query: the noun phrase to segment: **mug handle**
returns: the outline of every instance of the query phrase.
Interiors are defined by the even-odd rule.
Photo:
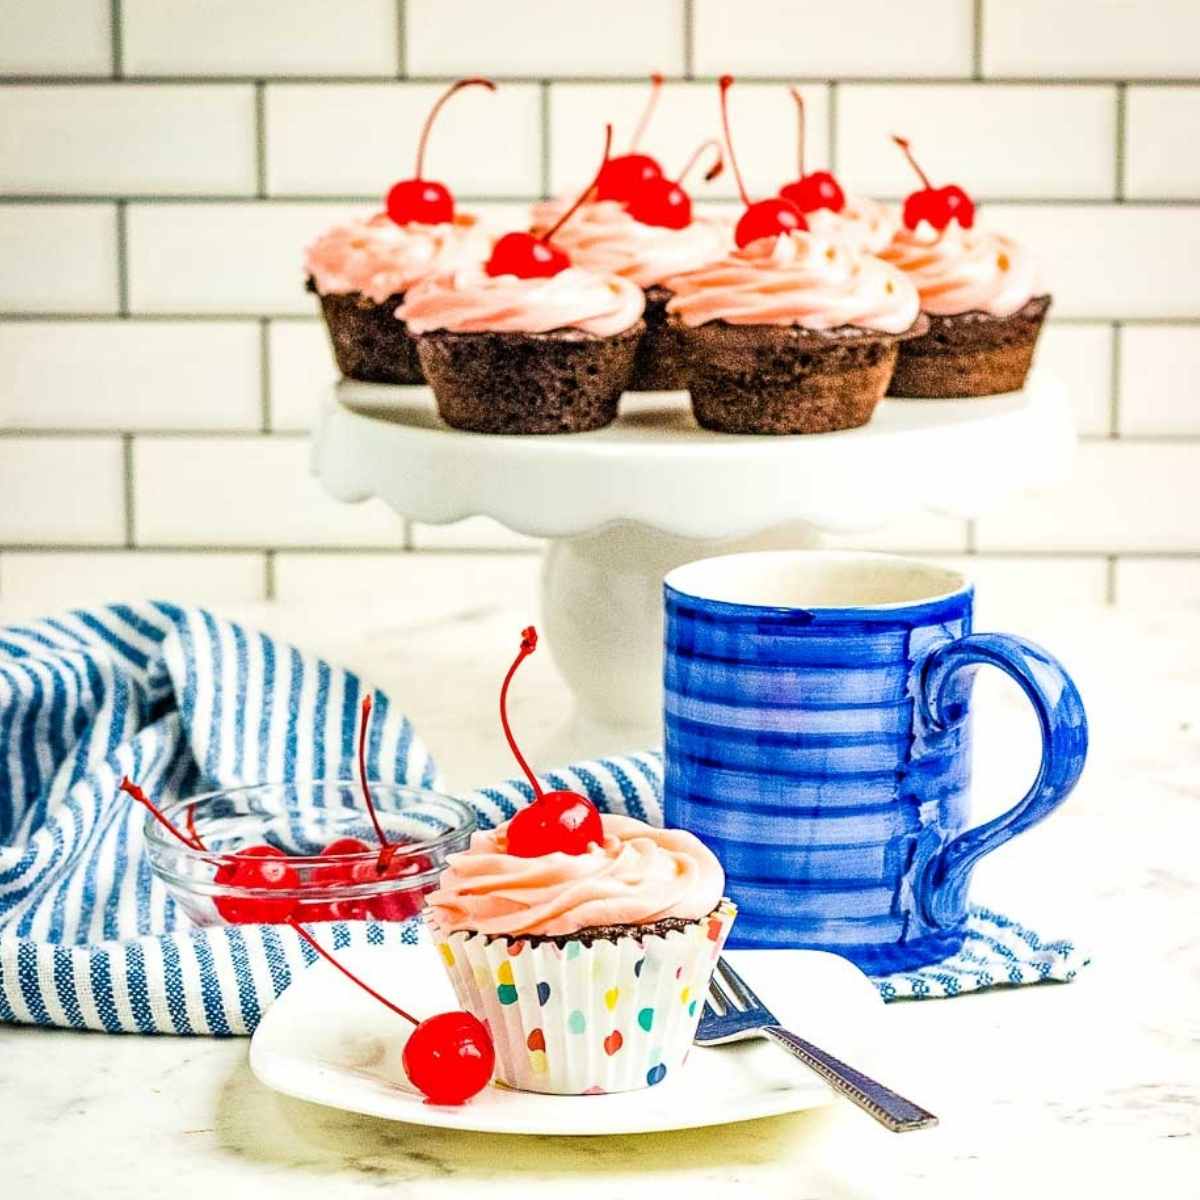
[[[1088,740],[1086,713],[1077,688],[1058,661],[1040,646],[1015,636],[995,632],[965,635],[932,651],[922,665],[918,693],[919,711],[927,729],[936,734],[960,724],[966,718],[968,689],[976,667],[987,664],[1000,668],[1021,686],[1037,712],[1042,734],[1042,757],[1036,779],[1022,800],[1007,812],[957,836],[935,854],[917,881],[915,900],[926,920],[939,929],[951,927],[961,919],[970,872],[978,860],[1046,817],[1061,805],[1076,784],[1084,766]]]

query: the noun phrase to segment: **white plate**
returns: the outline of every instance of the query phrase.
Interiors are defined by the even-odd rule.
[[[538,1095],[492,1086],[462,1107],[428,1105],[405,1080],[400,1057],[409,1026],[322,962],[307,970],[270,1008],[250,1042],[250,1067],[259,1080],[276,1091],[304,1100],[359,1113],[421,1125],[485,1132],[549,1135],[600,1135],[672,1130],[735,1122],[822,1106],[834,1098],[826,1085],[779,1048],[762,1040],[693,1050],[683,1071],[658,1086],[620,1094],[572,1097]],[[854,1063],[880,1034],[883,1005],[872,983],[847,961],[831,954],[803,951],[731,951],[728,957],[772,1007],[782,1023]],[[342,962],[379,990],[419,1015],[458,1007],[432,946],[427,944],[384,952],[361,949],[341,952]]]

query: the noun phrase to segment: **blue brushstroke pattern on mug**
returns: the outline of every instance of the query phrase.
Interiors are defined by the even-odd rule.
[[[730,946],[819,948],[839,952],[873,974],[904,969],[944,958],[962,946],[970,870],[980,857],[1057,808],[1078,778],[1086,752],[1086,722],[1078,693],[1055,659],[1031,643],[1004,634],[972,634],[973,588],[956,572],[890,556],[808,551],[739,555],[687,565],[667,577],[665,670],[666,820],[699,835],[721,859],[739,915]],[[1015,678],[1039,711],[1045,736],[1042,770],[1028,796],[1001,818],[969,832],[971,678],[981,662],[999,666]]]

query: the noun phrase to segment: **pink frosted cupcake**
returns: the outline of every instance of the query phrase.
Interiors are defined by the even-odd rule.
[[[720,258],[731,246],[731,234],[725,223],[692,216],[691,201],[678,182],[659,178],[645,182],[628,203],[608,200],[585,204],[557,239],[578,266],[625,278],[643,289],[646,331],[638,351],[630,388],[634,390],[679,390],[687,387],[686,367],[678,342],[667,322],[666,308],[672,294],[663,282],[670,277],[698,269]],[[547,201],[533,207],[533,229],[548,228],[563,210],[562,201]],[[720,170],[719,161],[708,177]]]
[[[307,250],[305,260],[309,289],[318,295],[339,370],[346,378],[379,383],[418,384],[424,382],[414,341],[404,323],[393,316],[409,289],[431,274],[484,261],[490,250],[490,240],[475,217],[459,213],[450,223],[397,225],[385,212],[370,218],[351,222],[327,230]]]
[[[956,184],[935,189],[918,167],[904,139],[896,139],[925,186],[905,199],[903,225],[880,256],[903,271],[919,292],[921,308],[929,320],[929,331],[902,346],[888,394],[904,397],[945,398],[991,395],[1023,388],[1051,297],[1039,288],[1036,266],[1027,251],[1012,239],[974,227],[975,205]]]
[[[420,362],[443,419],[453,427],[482,433],[543,434],[590,431],[614,421],[620,396],[629,383],[638,345],[644,331],[642,289],[627,279],[578,267],[555,239],[595,185],[595,179],[555,226],[538,236],[528,232],[511,232],[498,239],[486,264],[434,276],[411,290],[395,313],[417,337]],[[606,164],[612,126],[608,127],[602,168]]]
[[[588,1094],[645,1088],[672,1076],[681,1067],[694,1038],[709,979],[737,910],[723,897],[724,873],[712,852],[687,831],[656,829],[630,817],[601,814],[603,839],[577,855],[559,852],[524,858],[508,851],[507,825],[473,835],[469,849],[449,858],[438,889],[429,895],[426,917],[461,1006],[488,1024],[496,1047],[496,1078],[515,1089],[556,1094]]]
[[[924,331],[916,289],[897,268],[851,248],[843,241],[797,231],[754,239],[709,268],[667,281],[675,295],[667,307],[690,362],[689,385],[695,417],[703,427],[724,432],[783,434],[822,432],[865,425],[888,386],[901,340]]]
[[[432,108],[420,135],[415,178],[394,184],[387,195],[386,210],[371,217],[342,223],[321,234],[305,251],[306,286],[319,297],[338,368],[346,378],[370,382],[409,384],[424,383],[414,343],[403,323],[395,320],[394,311],[410,287],[431,274],[485,261],[491,249],[491,240],[476,217],[456,212],[453,197],[444,184],[422,178],[421,173],[429,131],[438,112],[449,97],[466,86],[480,85],[495,89],[488,79],[471,78],[458,81],[444,92]]]

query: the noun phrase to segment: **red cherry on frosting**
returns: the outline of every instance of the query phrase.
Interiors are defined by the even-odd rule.
[[[502,236],[495,244],[485,269],[488,275],[497,276],[510,274],[522,278],[551,277],[570,267],[570,259],[564,252],[528,232],[512,232]]]
[[[704,177],[708,182],[720,175],[724,165],[719,144],[711,139],[701,144],[692,154],[677,178],[673,181],[660,177],[646,181],[627,204],[626,210],[635,220],[648,225],[678,229],[687,227],[692,221],[692,199],[681,185],[683,180],[698,160],[702,152],[711,145],[716,149],[717,159]]]
[[[970,229],[974,224],[975,205],[969,196],[959,185],[953,184],[935,188],[912,154],[909,141],[905,138],[893,135],[893,141],[898,145],[924,185],[922,189],[911,193],[905,200],[903,208],[903,220],[906,227],[915,230],[922,220],[926,221],[938,231],[944,231],[952,221],[957,221],[961,228]]]
[[[589,844],[603,842],[603,831],[598,811],[588,798],[578,793],[563,790],[546,793],[523,756],[512,733],[507,714],[507,694],[512,679],[521,663],[537,649],[537,630],[531,625],[522,631],[519,650],[502,683],[500,694],[500,719],[509,746],[534,791],[535,799],[512,819],[507,828],[507,852],[517,857],[535,857],[556,852],[578,855],[586,852]]]
[[[595,180],[596,200],[615,200],[626,204],[649,181],[663,177],[663,171],[657,160],[648,155],[634,152],[644,133],[657,106],[663,82],[663,75],[656,73],[651,76],[651,92],[630,144],[630,152],[607,161]]]
[[[524,279],[556,276],[571,265],[569,256],[551,243],[551,239],[577,211],[594,188],[597,180],[607,164],[612,137],[612,127],[610,123],[607,127],[602,161],[596,175],[575,201],[550,229],[537,236],[527,232],[514,232],[506,234],[497,241],[485,266],[486,273],[491,276],[513,275]]]
[[[422,178],[422,172],[427,141],[432,126],[439,112],[448,99],[458,91],[469,86],[479,85],[495,91],[495,84],[481,76],[459,79],[438,98],[423,124],[418,144],[415,177],[395,183],[387,193],[386,208],[389,217],[396,223],[402,225],[410,223],[437,224],[453,222],[454,217],[454,202],[452,194],[443,183]]]
[[[544,793],[540,798],[517,814],[508,825],[506,833],[506,848],[510,855],[527,858],[558,852],[574,855],[584,854],[592,843],[603,843],[603,831],[598,811],[591,802],[580,794],[566,791]]]
[[[778,197],[757,202],[750,201],[733,149],[728,118],[728,91],[733,82],[733,76],[725,75],[719,80],[721,115],[728,157],[733,170],[741,198],[746,208],[735,229],[735,241],[739,248],[745,247],[755,240],[807,229],[807,225],[801,212],[791,201]]]
[[[451,1011],[438,1014],[420,1022],[409,1036],[402,1055],[404,1070],[410,1081],[426,1095],[430,1104],[460,1105],[481,1091],[491,1079],[495,1063],[494,1047],[487,1029],[478,1018],[464,1011]]]
[[[780,189],[780,195],[794,204],[803,214],[825,208],[839,213],[845,206],[845,194],[833,174],[827,171],[819,171],[809,174],[805,173],[805,153],[806,127],[804,101],[799,89],[791,88],[790,92],[797,106],[798,124],[798,166],[800,178]]]

